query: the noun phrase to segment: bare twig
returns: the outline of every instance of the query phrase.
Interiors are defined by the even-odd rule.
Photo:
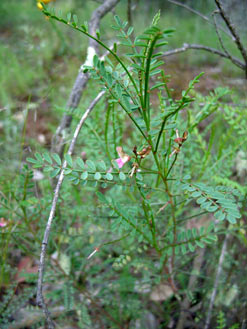
[[[201,50],[207,51],[217,55],[225,58],[230,59],[227,54],[217,49],[202,45],[198,44],[189,44],[185,43],[184,42],[183,47],[174,49],[171,50],[163,53],[162,57],[165,56],[169,56],[183,52],[184,52],[190,49]],[[232,62],[237,66],[243,70],[245,70],[245,63],[241,62],[238,58],[232,56]]]
[[[53,329],[54,325],[52,321],[48,310],[44,300],[42,292],[45,260],[46,253],[48,241],[51,229],[52,222],[55,215],[55,212],[60,190],[61,188],[64,177],[64,171],[67,167],[67,163],[68,162],[64,161],[62,167],[57,183],[54,193],[54,195],[50,212],[46,227],[42,244],[41,252],[40,257],[39,272],[37,292],[37,304],[42,307],[44,313],[47,320],[48,328]],[[78,135],[83,124],[95,106],[102,97],[106,91],[101,91],[97,96],[91,103],[87,110],[86,110],[76,128],[72,139],[69,147],[68,154],[71,155],[73,151]]]
[[[197,15],[208,22],[211,23],[209,18],[198,11],[197,11],[194,9],[185,4],[175,0],[168,0],[168,2],[175,4],[182,7],[191,12]]]
[[[222,247],[220,256],[218,266],[214,283],[214,285],[210,300],[208,311],[205,324],[204,329],[208,329],[210,324],[212,313],[213,308],[215,300],[217,290],[222,270],[222,267],[226,251],[227,247],[227,243],[230,235],[228,233],[225,237]]]
[[[220,44],[223,50],[230,60],[234,63],[234,59],[228,51],[224,45],[223,41],[219,32],[219,29],[215,15],[220,13],[218,12],[220,11],[215,11],[211,14],[213,15],[214,22],[216,33],[218,37]]]
[[[221,17],[222,17],[231,33],[232,33],[235,42],[245,62],[246,66],[246,71],[247,69],[247,54],[246,50],[243,45],[239,35],[236,30],[230,18],[227,14],[222,5],[220,0],[215,0],[215,2],[220,12]]]
[[[168,2],[175,4],[182,7],[191,12],[197,15],[206,21],[210,24],[213,24],[209,18],[198,11],[197,11],[194,9],[183,3],[178,2],[180,1],[172,0],[168,0]],[[230,37],[231,37],[232,40],[233,38],[233,37],[231,33],[230,33],[222,27],[220,26],[219,25],[219,29],[223,31],[225,33]]]
[[[90,66],[92,63],[94,55],[98,53],[98,44],[94,39],[89,39],[89,45],[87,51],[87,56],[84,65],[81,66],[68,100],[67,102],[66,109],[72,111],[77,108],[81,99],[83,92],[85,89],[89,78],[89,74],[83,71],[83,66],[86,65]],[[64,147],[65,134],[66,130],[70,127],[72,120],[72,114],[65,114],[62,118],[61,122],[57,129],[52,141],[52,151],[62,155]],[[118,0],[105,0],[92,14],[91,19],[89,23],[89,33],[95,37],[100,24],[100,20],[120,1]]]
[[[243,45],[239,35],[231,21],[230,17],[228,16],[223,7],[220,0],[214,0],[217,6],[220,14],[224,21],[228,29],[228,31],[220,26],[218,26],[214,16],[214,23],[206,16],[195,10],[187,5],[180,2],[176,0],[167,0],[171,3],[175,4],[184,8],[197,15],[211,24],[215,25],[217,35],[221,45],[224,51],[223,52],[213,48],[202,45],[192,44],[184,44],[183,47],[172,50],[165,53],[164,52],[164,56],[167,56],[186,51],[186,50],[191,49],[198,49],[207,51],[220,56],[228,59],[234,64],[240,68],[245,71],[245,75],[247,79],[247,52]],[[239,50],[244,60],[244,63],[237,58],[231,55],[224,46],[223,41],[220,35],[219,30],[224,31],[227,35],[231,37],[234,42]]]

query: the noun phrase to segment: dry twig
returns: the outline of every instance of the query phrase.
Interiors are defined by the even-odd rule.
[[[218,37],[218,39],[223,50],[228,57],[232,62],[233,63],[234,63],[234,59],[233,57],[228,51],[224,45],[223,40],[220,34],[219,29],[215,15],[219,13],[219,11],[215,11],[211,14],[213,15],[214,22],[216,33]]]
[[[53,329],[54,325],[51,319],[51,317],[44,300],[42,292],[45,260],[46,253],[48,241],[51,229],[52,222],[55,215],[55,212],[60,190],[61,188],[64,177],[64,171],[67,167],[67,163],[68,162],[64,161],[62,167],[57,183],[54,193],[52,204],[43,239],[40,257],[39,272],[37,292],[37,298],[36,300],[38,305],[42,307],[46,318],[49,329]],[[98,102],[102,97],[106,91],[101,91],[97,96],[91,103],[87,110],[85,112],[81,119],[76,128],[72,139],[69,147],[68,154],[71,155],[74,149],[75,144],[81,128],[90,113]]]
[[[184,43],[183,47],[171,50],[164,53],[163,56],[168,56],[186,51],[189,49],[204,50],[225,58],[229,59],[232,63],[241,69],[245,71],[245,75],[247,79],[247,52],[243,45],[239,35],[223,7],[220,0],[214,0],[218,8],[218,12],[221,16],[225,23],[228,29],[228,31],[220,26],[218,26],[214,16],[214,23],[206,16],[188,6],[188,5],[181,3],[176,0],[167,0],[171,3],[175,4],[184,8],[197,15],[211,24],[214,24],[218,38],[222,48],[223,48],[223,52],[213,48],[207,46],[196,44],[190,44]],[[229,36],[230,36],[236,45],[240,52],[244,61],[244,63],[236,57],[231,55],[228,50],[224,46],[223,41],[220,35],[219,30],[223,31]]]
[[[227,54],[214,48],[198,44],[192,44],[184,43],[182,47],[174,49],[164,52],[162,56],[169,56],[183,52],[184,52],[190,49],[201,50],[207,51],[222,57],[225,58],[230,59]],[[232,61],[235,65],[244,70],[245,68],[245,63],[241,62],[237,57],[233,57],[232,55]]]
[[[242,41],[230,18],[227,14],[222,5],[220,0],[215,0],[215,2],[219,10],[220,14],[226,25],[229,30],[233,36],[234,37],[234,41],[240,52],[244,60],[245,64],[245,74],[247,79],[247,52],[243,45]]]
[[[210,24],[213,24],[209,18],[198,11],[194,9],[183,3],[178,2],[180,1],[172,0],[168,0],[169,2],[177,5],[180,6],[193,13],[200,17],[206,21]],[[230,33],[222,27],[220,26],[219,25],[219,29],[223,31],[225,33],[230,37],[233,38],[232,34]]]

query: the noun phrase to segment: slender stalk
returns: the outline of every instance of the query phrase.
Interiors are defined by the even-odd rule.
[[[140,127],[136,121],[133,117],[131,113],[129,113],[127,109],[125,107],[121,102],[118,102],[123,109],[126,113],[130,119],[134,124],[136,127],[140,132],[146,141],[148,141],[148,140],[142,129]],[[114,94],[110,91],[111,96],[116,100],[117,100],[117,99]]]
[[[150,69],[152,56],[155,44],[159,37],[161,33],[162,32],[158,32],[152,41],[148,50],[148,52],[146,60],[145,74],[145,78],[144,95],[144,109],[142,110],[146,110],[148,113],[150,119],[149,106],[149,87]]]
[[[167,174],[166,175],[166,179],[169,175],[169,174],[171,171],[173,167],[174,166],[177,159],[178,154],[176,152],[175,157],[169,169],[168,170]]]
[[[149,227],[151,232],[153,241],[153,245],[159,255],[160,251],[157,243],[156,234],[156,227],[154,218],[152,210],[150,206],[148,205],[146,205],[145,200],[146,199],[145,196],[141,190],[141,186],[136,182],[137,187],[141,195],[142,199],[142,207],[144,211],[144,213],[148,227]],[[148,211],[148,209],[151,213],[151,224],[150,221]]]
[[[110,125],[109,123],[110,119],[111,105],[107,103],[106,108],[107,106],[105,121],[105,126],[104,133],[105,141],[105,145],[106,153],[110,161],[112,159],[109,148],[108,133],[108,129]]]
[[[54,325],[47,307],[44,301],[43,294],[43,282],[45,263],[45,258],[47,250],[48,241],[51,229],[52,222],[54,218],[57,204],[61,187],[64,179],[64,172],[67,166],[67,162],[66,159],[63,163],[61,172],[60,173],[54,193],[52,204],[44,235],[42,243],[41,251],[40,256],[39,271],[37,291],[37,295],[36,299],[37,305],[41,306],[45,315],[49,329],[55,329]],[[103,90],[97,96],[92,102],[86,111],[83,115],[75,130],[72,140],[69,147],[68,154],[71,155],[74,149],[75,144],[79,134],[80,130],[84,123],[87,118],[95,106],[105,93]]]
[[[161,137],[166,123],[169,117],[174,115],[181,109],[184,104],[183,101],[180,106],[175,110],[167,115],[165,117],[162,123],[161,128],[158,135],[156,145],[154,151],[156,153],[158,149]]]
[[[44,14],[60,22],[65,24],[78,31],[82,33],[92,39],[109,52],[117,61],[122,67],[132,83],[135,90],[138,95],[139,93],[139,92],[136,84],[128,69],[120,58],[112,49],[107,46],[100,40],[95,37],[88,32],[83,29],[79,28],[78,26],[74,25],[67,21],[63,19],[58,18],[57,16],[53,15],[46,10],[43,10]]]

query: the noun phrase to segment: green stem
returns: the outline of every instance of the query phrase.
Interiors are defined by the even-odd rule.
[[[152,243],[148,237],[135,225],[127,218],[117,209],[112,205],[110,204],[108,204],[110,208],[116,212],[119,216],[123,218],[124,222],[125,221],[131,226],[145,238],[150,244],[151,246],[152,244]]]
[[[133,85],[135,89],[137,94],[139,94],[139,92],[136,84],[128,69],[124,64],[117,54],[112,50],[108,47],[101,41],[84,30],[75,25],[73,25],[69,22],[63,19],[56,17],[58,16],[53,15],[46,10],[43,10],[43,13],[51,18],[56,20],[67,25],[76,30],[82,33],[95,41],[109,52],[117,61],[122,67],[126,73]]]
[[[157,152],[159,146],[160,140],[161,137],[167,120],[168,120],[169,117],[174,115],[181,109],[184,104],[183,101],[178,108],[172,112],[165,116],[165,117],[162,123],[161,128],[159,132],[155,148],[155,152]]]
[[[167,175],[166,173],[166,178],[167,178],[173,167],[177,159],[178,155],[176,152],[175,157],[169,169],[168,170]]]
[[[146,204],[145,202],[146,198],[142,191],[141,192],[141,188],[136,179],[136,184],[139,191],[141,195],[142,199],[142,206],[148,227],[149,227],[152,235],[153,242],[153,246],[159,254],[159,249],[156,238],[156,227],[154,218],[152,210],[150,206],[151,205]],[[151,215],[151,223],[150,223],[148,211],[150,211]]]
[[[116,140],[117,138],[116,131],[115,112],[114,104],[112,104],[112,121],[113,135],[113,139],[114,147],[115,155],[117,154],[117,150],[116,152],[117,146]]]
[[[109,103],[106,111],[105,128],[104,134],[105,140],[105,145],[106,153],[108,157],[109,161],[110,160],[112,159],[109,148],[108,137],[108,132],[110,116],[111,106]]]
[[[124,110],[134,124],[140,132],[147,142],[148,140],[146,136],[140,127],[137,123],[135,119],[133,118],[132,114],[128,112],[128,111],[125,107],[121,102],[118,102],[120,105]],[[115,100],[117,100],[117,99],[114,94],[110,91],[110,93]]]
[[[161,31],[160,33],[159,31],[152,41],[148,50],[147,58],[146,61],[145,74],[145,78],[144,95],[144,108],[149,114],[149,87],[150,69],[152,56],[155,44],[160,35]],[[150,118],[150,113],[149,116]]]

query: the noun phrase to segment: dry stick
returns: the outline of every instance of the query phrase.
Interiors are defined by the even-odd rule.
[[[54,325],[52,321],[48,310],[44,300],[42,292],[45,260],[46,253],[48,241],[51,229],[52,222],[54,217],[59,194],[64,177],[64,172],[68,162],[64,161],[62,167],[57,183],[54,193],[52,204],[43,239],[40,257],[39,272],[37,291],[37,298],[36,300],[38,305],[41,306],[45,315],[49,329],[53,329]],[[83,124],[95,106],[105,93],[105,91],[101,91],[97,96],[91,103],[87,110],[86,110],[76,128],[68,150],[68,154],[71,155],[74,149],[75,144],[81,128]]]
[[[215,2],[220,12],[221,17],[222,17],[226,24],[228,28],[232,34],[234,38],[234,40],[244,60],[246,68],[246,74],[247,72],[247,54],[246,50],[243,45],[241,40],[240,37],[231,21],[230,17],[228,16],[223,7],[220,0],[215,0]]]
[[[213,308],[215,300],[217,290],[222,270],[222,267],[226,251],[227,246],[227,242],[229,238],[230,235],[228,233],[225,237],[222,248],[220,256],[217,270],[212,293],[210,300],[208,312],[205,324],[204,329],[208,329],[210,324],[212,313]]]
[[[189,44],[185,43],[184,42],[183,47],[174,49],[163,53],[162,57],[165,56],[169,56],[183,52],[184,52],[190,49],[203,50],[210,52],[217,55],[225,58],[230,59],[227,54],[214,48],[209,47],[207,46],[196,44]],[[237,57],[232,56],[232,62],[237,66],[243,70],[247,69],[245,63],[240,61]]]
[[[175,0],[167,0],[171,3],[175,4],[184,8],[193,13],[197,15],[208,22],[209,24],[213,24],[208,17],[197,11],[185,4],[179,2]],[[220,25],[219,29],[223,31],[225,33],[230,37],[233,39],[233,37],[231,33],[230,33],[222,27]]]
[[[87,55],[85,63],[81,66],[70,95],[65,109],[72,111],[77,108],[81,99],[84,90],[85,90],[87,83],[89,79],[89,74],[83,71],[84,65],[92,65],[94,55],[98,53],[98,44],[94,39],[89,39],[89,45],[87,51]],[[58,153],[61,157],[63,152],[64,146],[64,132],[70,127],[72,120],[72,114],[65,114],[62,118],[61,122],[57,129],[55,134],[52,140],[52,146],[51,151]],[[106,0],[103,4],[98,7],[92,14],[89,24],[89,33],[96,37],[96,32],[99,27],[100,21],[120,0]]]
[[[220,14],[225,23],[232,34],[234,38],[234,41],[242,56],[244,60],[245,64],[245,76],[247,80],[247,52],[243,45],[239,35],[236,30],[230,18],[225,11],[220,1],[221,0],[215,0],[215,2],[220,12]]]
[[[231,37],[237,46],[245,62],[242,62],[237,58],[229,54],[223,46],[225,53],[217,50],[217,49],[201,45],[184,44],[182,48],[178,48],[165,53],[164,56],[167,56],[178,53],[183,52],[189,49],[198,49],[208,51],[212,53],[216,54],[222,57],[227,58],[234,64],[244,70],[247,79],[247,53],[241,41],[239,36],[230,19],[224,10],[220,1],[221,0],[214,0],[219,10],[219,12],[223,19],[230,33],[220,26],[216,27],[216,32],[218,36],[219,40],[222,46],[222,43],[217,29],[221,30]],[[184,8],[192,12],[207,21],[208,23],[213,24],[208,17],[193,9],[186,5],[175,0],[168,0],[168,1]]]
[[[228,51],[224,45],[223,41],[219,32],[219,29],[215,15],[219,13],[219,11],[215,11],[211,14],[213,15],[214,22],[216,33],[218,37],[220,44],[223,50],[228,57],[232,62],[233,63],[234,63],[234,59],[233,57]]]

